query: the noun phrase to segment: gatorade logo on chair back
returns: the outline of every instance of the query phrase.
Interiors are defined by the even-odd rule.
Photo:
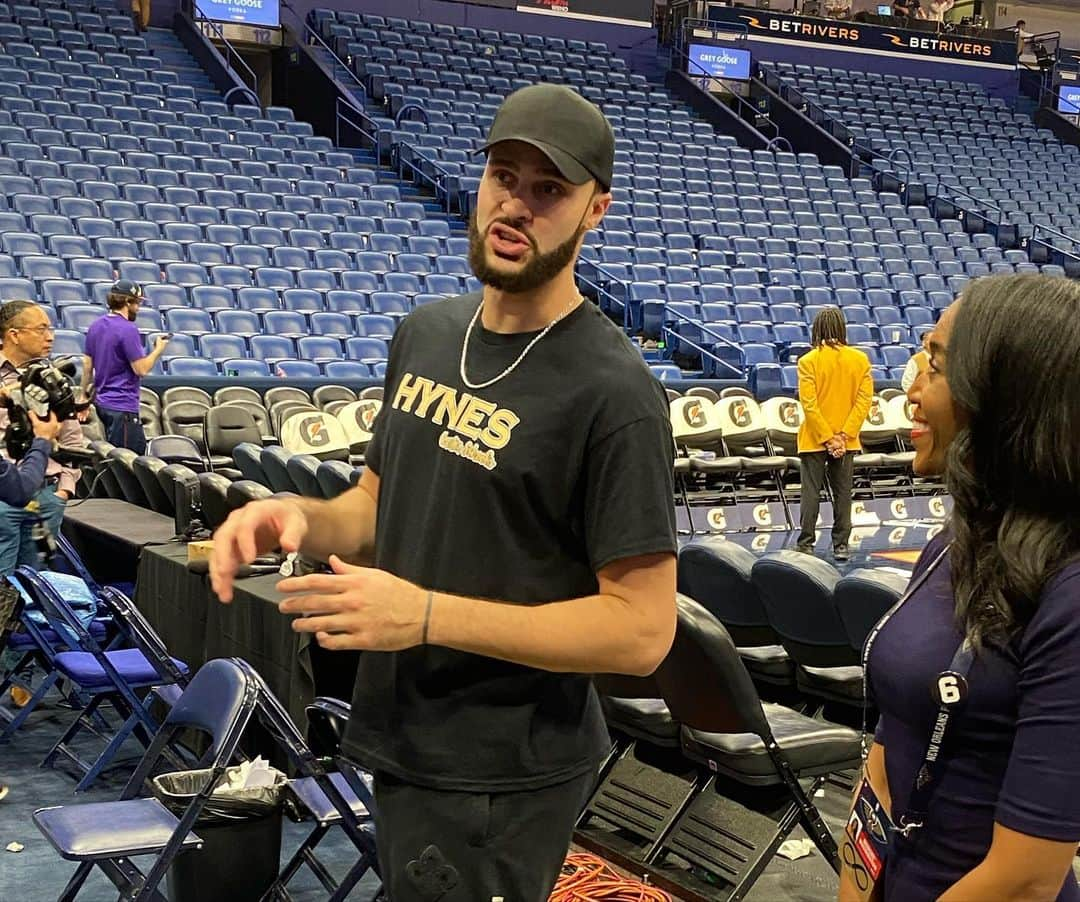
[[[786,426],[793,429],[797,429],[801,424],[800,407],[795,401],[787,401],[779,405],[778,411],[781,422]]]
[[[282,446],[289,452],[299,454],[310,454],[322,460],[348,460],[350,443],[340,422],[332,416],[323,412],[303,410],[287,417],[281,425],[280,433]]]
[[[377,399],[362,399],[345,405],[337,411],[336,418],[344,430],[351,449],[355,452],[361,452],[372,439],[375,421],[381,410],[383,402]]]
[[[309,416],[300,423],[300,433],[304,440],[311,446],[316,448],[325,446],[330,440],[329,432],[323,427],[323,420],[319,417],[313,416]]]
[[[733,423],[740,428],[744,428],[750,425],[751,421],[751,413],[745,399],[741,398],[736,398],[729,403],[729,415]]]
[[[698,402],[688,404],[683,407],[683,415],[687,425],[693,428],[699,428],[706,424],[706,419],[702,405]]]

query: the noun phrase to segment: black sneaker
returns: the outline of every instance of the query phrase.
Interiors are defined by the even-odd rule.
[[[805,554],[810,555],[814,555],[814,547],[809,545],[797,545],[795,549],[796,552]]]
[[[849,546],[845,543],[834,547],[833,554],[834,559],[839,562],[847,562],[850,558],[850,553]]]

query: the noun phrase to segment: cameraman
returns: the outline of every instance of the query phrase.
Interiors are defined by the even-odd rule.
[[[31,411],[29,415],[35,437],[29,449],[17,464],[0,458],[0,499],[7,504],[18,507],[25,506],[42,486],[53,442],[59,433],[61,425],[52,412],[45,421]],[[20,686],[11,686],[11,701],[18,707],[24,706],[29,700],[30,694]],[[17,655],[0,650],[0,657],[10,658],[2,664],[8,670],[17,660]],[[0,800],[7,796],[10,787],[0,781]],[[7,396],[7,387],[0,385],[0,401]]]
[[[0,457],[0,501],[13,506],[25,507],[43,485],[53,443],[59,434],[62,425],[51,412],[46,420],[40,418],[32,411],[28,411],[35,437],[28,452],[16,463]],[[0,384],[0,400],[7,397],[8,387]]]
[[[53,331],[49,318],[40,306],[30,301],[11,301],[0,306],[0,384],[10,387],[18,382],[21,370],[33,360],[48,357],[52,347]],[[0,500],[0,575],[9,575],[21,563],[36,567],[38,561],[36,549],[31,533],[33,518],[23,504],[13,504]],[[74,494],[76,484],[81,474],[79,470],[65,467],[51,457],[46,465],[44,483],[32,496],[52,535],[58,534],[67,500]],[[66,420],[59,425],[57,440],[62,447],[84,448],[85,442],[81,427],[76,420]],[[8,412],[0,408],[0,435],[7,431],[8,425]],[[0,455],[9,460],[5,447]]]
[[[115,446],[129,449],[140,455],[145,453],[146,439],[139,415],[139,380],[151,371],[168,343],[168,335],[159,336],[152,351],[146,355],[138,329],[134,324],[143,296],[141,286],[130,280],[123,279],[115,283],[108,293],[107,301],[110,312],[93,323],[87,330],[81,389],[88,397],[91,382],[94,388],[95,407],[105,429],[107,440]]]

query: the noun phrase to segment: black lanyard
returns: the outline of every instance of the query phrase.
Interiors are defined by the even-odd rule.
[[[965,638],[956,650],[948,669],[938,675],[932,690],[939,705],[926,752],[912,791],[907,812],[896,822],[899,832],[906,837],[923,825],[931,797],[940,779],[943,768],[942,753],[949,727],[959,706],[966,700],[968,693],[967,677],[973,662],[973,653]],[[920,589],[948,552],[948,544],[909,587],[901,599],[882,616],[867,638],[863,652],[864,694],[863,727],[864,758],[869,685],[868,665],[871,649],[880,632],[897,610]]]
[[[968,694],[967,676],[974,660],[973,653],[965,637],[957,649],[947,670],[938,675],[934,689],[939,706],[923,762],[916,776],[915,784],[909,799],[908,810],[897,822],[903,835],[907,836],[913,831],[923,826],[931,797],[944,769],[942,754],[949,727]]]

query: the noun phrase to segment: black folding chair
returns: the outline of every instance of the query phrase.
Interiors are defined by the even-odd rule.
[[[270,898],[290,899],[286,885],[302,863],[307,863],[335,901],[345,899],[355,884],[370,867],[378,873],[373,817],[375,803],[369,779],[340,755],[334,757],[337,773],[328,772],[325,760],[316,756],[279,701],[258,675],[245,663],[251,677],[260,687],[259,711],[262,723],[276,739],[298,775],[290,784],[290,791],[316,822],[317,826],[298,851],[301,862],[290,861],[270,892]],[[343,880],[336,882],[314,855],[314,848],[333,825],[340,826],[356,847],[358,857]]]
[[[673,854],[734,886],[727,899],[743,899],[791,830],[801,824],[835,870],[839,867],[836,844],[811,799],[828,774],[858,765],[860,758],[860,735],[853,729],[816,720],[778,704],[762,703],[731,636],[717,619],[692,599],[678,596],[678,628],[671,652],[654,675],[645,679],[597,676],[599,690],[628,704],[631,699],[663,700],[669,720],[680,725],[680,743],[684,757],[698,765],[704,782],[642,859],[647,864],[659,863]],[[778,822],[740,834],[733,825],[747,821],[745,808],[717,792],[717,774],[748,787],[779,787],[790,802]],[[627,778],[616,768],[607,781]],[[813,779],[808,790],[799,783],[801,778]]]
[[[320,775],[308,765],[300,771],[301,775],[289,782],[289,789],[296,803],[295,812],[300,819],[314,820],[316,825],[284,867],[269,894],[270,898],[284,900],[292,899],[287,886],[302,866],[307,865],[335,902],[345,899],[369,868],[377,868],[372,800],[373,796],[372,778],[343,759],[340,744],[350,711],[349,705],[337,699],[319,697],[307,709],[310,743],[307,754],[321,767],[323,762],[334,762],[339,770]],[[335,826],[341,826],[358,847],[360,854],[340,881],[336,880],[316,854],[316,847]],[[344,817],[338,805],[324,789],[327,778],[348,809],[348,816]],[[287,715],[277,703],[273,717],[278,720]],[[359,794],[353,789],[356,783],[363,787],[363,793]],[[295,744],[299,732],[289,740]]]
[[[706,768],[710,779],[672,829],[655,860],[674,854],[735,884],[729,899],[743,899],[791,831],[800,823],[834,870],[839,871],[838,847],[811,798],[828,775],[859,765],[861,749],[858,731],[818,720],[777,704],[762,703],[735,646],[724,626],[696,602],[680,597],[678,629],[673,649],[656,674],[656,682],[675,719],[682,724],[681,739],[684,755]],[[782,787],[790,802],[770,835],[764,829],[751,836],[739,836],[732,828],[731,815],[735,805],[715,792],[718,774],[747,787]],[[804,777],[812,780],[807,790],[799,783]]]

